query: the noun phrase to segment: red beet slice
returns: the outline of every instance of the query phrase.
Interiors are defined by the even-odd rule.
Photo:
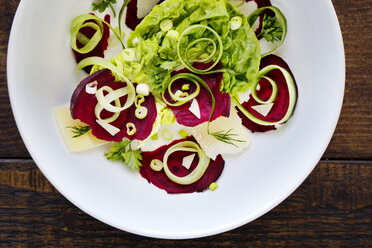
[[[137,16],[137,10],[138,12],[137,4],[138,4],[137,0],[131,0],[127,6],[126,17],[126,24],[130,29],[135,30],[135,29],[139,23],[143,20],[143,18],[139,19]],[[165,0],[161,0],[156,4],[159,4],[163,2]]]
[[[87,124],[92,128],[93,135],[103,140],[119,142],[125,137],[132,140],[136,139],[139,140],[144,140],[149,136],[152,130],[157,114],[155,102],[155,98],[151,95],[145,97],[145,102],[141,105],[147,107],[148,111],[146,118],[140,120],[135,117],[135,111],[136,107],[133,105],[127,109],[121,112],[119,117],[115,121],[110,124],[120,129],[120,132],[113,136],[109,133],[96,122],[96,117],[94,111],[95,107],[97,104],[97,100],[94,94],[88,94],[85,90],[86,85],[91,82],[98,81],[98,89],[104,86],[108,86],[115,90],[120,88],[125,87],[126,83],[116,81],[110,70],[101,70],[85,78],[76,88],[72,96],[70,108],[73,119],[78,119]],[[126,124],[131,121],[136,127],[136,133],[130,137],[127,133]],[[101,116],[103,118],[108,118],[113,114],[103,109]],[[126,96],[120,99],[122,106],[126,100]]]
[[[168,145],[163,146],[152,152],[142,152],[142,164],[140,171],[141,176],[148,180],[148,182],[153,184],[159,188],[164,190],[169,193],[173,194],[178,193],[186,193],[201,192],[208,188],[210,184],[216,181],[222,173],[225,162],[220,154],[217,156],[216,160],[210,160],[210,164],[202,177],[194,183],[189,185],[181,185],[174,182],[169,179],[163,170],[158,172],[151,169],[150,164],[153,159],[158,159],[162,161],[165,153],[173,145],[186,140],[190,140],[195,142],[195,138],[189,137],[185,139],[175,141]],[[183,157],[190,155],[192,153],[183,151],[171,154],[168,159],[168,167],[176,176],[186,176],[194,170],[198,162],[198,157],[196,156],[189,170],[182,166]]]
[[[191,105],[192,101],[189,102],[177,107],[168,106],[172,111],[176,118],[178,123],[187,126],[191,127],[196,126],[204,122],[208,121],[212,106],[212,99],[210,94],[204,86],[200,85],[200,92],[196,99],[198,103],[200,110],[200,119],[195,116],[189,109]],[[229,94],[220,92],[220,87],[223,76],[223,73],[212,73],[214,74],[198,75],[198,76],[205,81],[211,90],[215,98],[216,103],[212,117],[212,121],[213,120],[221,116],[229,117],[230,111],[231,102]],[[172,92],[174,93],[178,90],[180,90],[184,84],[190,84],[190,90],[188,91],[190,94],[195,91],[196,88],[194,84],[186,80],[178,80],[172,84]],[[204,69],[208,68],[212,64],[198,63],[194,63],[194,67],[198,69]],[[190,73],[189,69],[183,69],[172,74],[175,75],[181,73]],[[165,96],[168,101],[171,102],[173,101],[166,90]],[[213,69],[221,69],[220,65],[218,65]]]
[[[130,29],[134,30],[136,27],[142,20],[137,17],[137,10],[138,12],[137,5],[137,0],[131,0],[127,6],[126,15],[126,24]]]
[[[245,109],[256,117],[266,121],[272,121],[272,122],[281,120],[285,115],[287,111],[289,104],[289,96],[288,87],[286,83],[285,79],[282,73],[278,70],[274,70],[269,73],[266,76],[272,79],[277,83],[278,87],[278,94],[273,106],[269,114],[265,117],[253,109],[252,106],[258,105],[260,104],[251,97],[248,101],[242,104]],[[242,120],[242,124],[253,132],[264,132],[276,129],[274,125],[270,126],[264,126],[256,123],[247,118],[237,107],[238,113]],[[281,58],[275,55],[268,55],[262,59],[260,67],[261,69],[269,65],[277,65],[289,71],[294,79],[292,72],[289,67],[285,61]],[[271,94],[272,90],[271,84],[265,79],[262,79],[259,83],[260,88],[257,92],[258,97],[264,100],[268,100]]]
[[[110,36],[110,31],[109,27],[105,24],[103,24],[103,35],[101,40],[95,48],[90,52],[86,54],[77,53],[79,52],[73,50],[75,57],[76,62],[78,63],[84,59],[93,56],[104,57],[104,51],[107,49],[108,45],[108,40]],[[85,27],[80,30],[81,34],[82,33],[89,38],[90,38],[94,35],[95,31],[93,28],[87,27]],[[88,66],[83,69],[88,73],[90,73],[92,66]],[[110,23],[110,16],[106,15],[104,19],[107,23]],[[84,46],[78,41],[77,42],[77,47],[80,48]],[[90,22],[96,22],[93,20],[91,21],[87,21]]]

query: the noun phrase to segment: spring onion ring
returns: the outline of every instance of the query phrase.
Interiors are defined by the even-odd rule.
[[[135,113],[135,117],[139,119],[143,119],[146,118],[147,114],[148,114],[148,110],[147,108],[143,106],[138,106],[140,107],[136,108]]]
[[[235,16],[231,18],[230,22],[230,26],[231,30],[236,30],[240,28],[242,24],[242,18],[239,16]]]
[[[137,130],[136,131],[136,126],[134,125],[135,124],[130,122],[126,124],[126,130],[128,135],[131,136],[135,134]]]
[[[163,167],[163,162],[157,159],[153,159],[150,163],[150,168],[155,171],[161,171]]]
[[[141,105],[145,100],[144,96],[140,94],[138,95],[136,95],[134,102],[136,108],[140,107]]]
[[[164,129],[162,132],[162,136],[165,140],[169,140],[168,141],[173,139],[173,136],[168,129]]]

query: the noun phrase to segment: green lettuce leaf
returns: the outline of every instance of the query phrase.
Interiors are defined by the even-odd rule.
[[[232,94],[248,90],[258,74],[261,55],[259,43],[253,31],[240,11],[226,0],[167,0],[153,8],[150,12],[130,35],[127,42],[128,48],[135,50],[135,59],[131,61],[126,60],[124,52],[110,61],[115,65],[120,68],[129,79],[134,80],[139,78],[150,86],[152,91],[165,92],[164,82],[170,77],[171,71],[181,65],[177,52],[177,37],[171,36],[160,29],[160,22],[168,17],[173,23],[173,32],[180,34],[192,24],[202,24],[211,27],[218,33],[222,40],[224,50],[221,59],[222,66],[226,71],[221,86],[221,91]],[[180,50],[184,51],[189,42],[204,37],[211,38],[218,44],[216,39],[210,31],[198,31],[185,35],[180,44]],[[209,50],[210,42],[200,42],[188,52],[187,57],[191,60],[198,60]],[[230,19],[235,16],[240,16],[243,21],[241,27],[236,30],[230,30]],[[100,69],[93,67],[94,70]]]

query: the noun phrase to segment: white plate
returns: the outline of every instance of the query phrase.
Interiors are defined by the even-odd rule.
[[[273,4],[281,8],[288,20],[288,35],[284,44],[277,53],[288,62],[297,80],[299,91],[298,103],[293,118],[279,131],[253,135],[251,146],[242,156],[226,157],[226,167],[218,182],[219,190],[192,194],[170,195],[150,184],[137,173],[132,173],[124,166],[106,161],[103,155],[107,148],[101,148],[82,154],[72,154],[67,151],[58,131],[52,112],[53,107],[67,104],[76,85],[75,63],[69,45],[69,28],[71,20],[78,15],[90,11],[90,0],[33,0],[21,2],[14,20],[8,49],[8,88],[14,115],[23,140],[36,163],[47,178],[65,197],[88,214],[110,225],[126,231],[146,236],[175,239],[200,237],[220,233],[244,225],[269,211],[291,194],[309,174],[320,159],[330,140],[337,122],[342,104],[345,79],[345,68],[343,44],[340,29],[334,9],[330,0],[273,0]]]

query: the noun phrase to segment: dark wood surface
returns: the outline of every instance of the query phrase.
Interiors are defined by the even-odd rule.
[[[339,19],[344,38],[346,61],[346,86],[344,104],[337,128],[329,146],[316,168],[304,183],[285,201],[266,215],[244,226],[222,234],[198,239],[178,241],[146,238],[117,230],[98,221],[87,215],[67,201],[45,178],[31,159],[21,139],[15,124],[11,110],[7,91],[6,64],[7,43],[12,22],[19,0],[1,0],[0,7],[0,189],[0,247],[175,247],[372,247],[372,80],[371,50],[372,38],[372,1],[333,0]]]

